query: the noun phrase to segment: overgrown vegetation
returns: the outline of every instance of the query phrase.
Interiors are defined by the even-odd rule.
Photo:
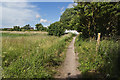
[[[96,41],[94,40],[90,42],[89,39],[83,39],[82,37],[78,36],[75,43],[76,49],[75,48],[76,52],[80,53],[79,54],[78,56],[79,58],[79,62],[80,64],[79,69],[83,74],[84,77],[91,77],[90,75],[90,71],[92,73],[96,72],[95,73],[100,75],[98,76],[92,75],[92,77],[102,78],[118,78],[120,75],[120,59],[119,61],[120,55],[120,41],[110,40],[112,39],[108,40],[102,40],[100,43],[100,45],[98,50],[96,53]]]
[[[61,58],[64,47],[65,49],[66,41],[67,41],[72,38],[71,37],[70,35],[61,36],[65,34],[64,33],[65,29],[76,30],[82,33],[83,34],[78,37],[77,37],[75,45],[76,46],[76,50],[79,54],[79,60],[80,64],[79,69],[82,73],[86,75],[87,72],[93,72],[100,73],[100,76],[105,77],[119,77],[120,75],[120,64],[119,66],[120,59],[119,61],[120,56],[119,51],[120,53],[120,42],[113,39],[105,40],[104,38],[100,43],[100,45],[97,52],[96,49],[96,43],[97,33],[101,33],[103,39],[105,36],[109,38],[117,36],[119,36],[120,34],[119,22],[120,18],[117,16],[120,16],[120,11],[119,13],[120,6],[119,2],[75,2],[78,4],[72,8],[67,8],[60,18],[60,21],[53,23],[48,28],[44,28],[42,24],[36,24],[36,27],[37,31],[48,31],[48,34],[54,36],[42,35],[44,34],[38,35],[30,35],[22,34],[18,35],[14,34],[3,34],[3,41],[2,39],[3,47],[3,56],[2,54],[3,60],[3,66],[4,70],[3,77],[12,77],[19,78],[17,77],[32,78],[47,78],[52,77],[53,72],[54,74],[54,69],[51,69],[55,66],[60,64],[59,63],[63,60]],[[31,30],[31,25],[26,25],[20,30],[20,26],[14,26],[14,30],[21,31]],[[90,77],[88,75],[88,73],[86,77]],[[59,36],[60,37],[55,37],[55,36]],[[10,30],[12,29],[7,29]]]
[[[65,55],[64,53],[66,46],[67,48],[68,41],[70,41],[72,35],[70,34],[65,35],[60,37],[50,36],[49,36],[46,34],[39,34],[28,36],[30,35],[25,35],[25,34],[20,36],[18,35],[6,33],[3,33],[2,42],[2,60],[3,58],[2,66],[4,70],[3,73],[3,78],[51,78],[52,76],[55,72],[55,67],[60,65],[61,61],[62,62]]]
[[[51,35],[59,36],[60,37],[62,35],[64,35],[65,30],[62,23],[60,22],[56,22],[52,24],[48,27],[48,34]]]
[[[61,16],[60,19],[60,21],[54,23],[49,26],[49,34],[52,35],[60,36],[64,31],[64,29],[75,30],[79,31],[77,32],[82,32],[84,37],[89,38],[87,37],[95,38],[97,35],[97,33],[101,33],[103,37],[104,36],[111,36],[120,35],[119,33],[120,33],[119,25],[118,20],[119,22],[119,18],[118,16],[120,15],[119,8],[120,5],[119,2],[82,2],[76,1],[77,5],[72,8],[67,8]],[[63,31],[61,34],[62,29]]]
[[[46,27],[42,27],[44,26],[40,23],[35,25],[38,32],[39,31],[47,31],[47,28]]]
[[[119,26],[119,18],[120,20],[119,16],[120,14],[119,9],[120,9],[119,5],[120,6],[119,2],[80,2],[76,0],[73,1],[76,1],[77,5],[72,8],[70,8],[66,9],[64,13],[61,15],[60,22],[64,24],[64,28],[69,29],[73,29],[83,33],[84,37],[96,37],[97,33],[102,33],[102,36],[110,36],[119,35],[120,31]]]
[[[45,27],[40,23],[39,23],[35,25],[38,32],[39,31],[48,31],[48,34],[51,35],[60,36],[64,34],[65,29],[76,30],[83,33],[84,37],[89,38],[87,37],[95,38],[97,34],[97,33],[101,33],[103,37],[104,36],[111,36],[120,35],[119,20],[120,20],[119,15],[120,17],[120,11],[119,13],[120,6],[119,2],[80,2],[76,0],[73,1],[78,4],[72,8],[67,8],[61,16],[60,19],[60,21],[52,23],[49,27],[48,25],[48,29]],[[34,30],[29,24],[20,28],[19,26],[14,26],[14,28],[12,29],[2,29],[5,30],[21,31],[32,30],[30,31]]]

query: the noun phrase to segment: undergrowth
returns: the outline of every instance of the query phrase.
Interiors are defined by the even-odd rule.
[[[100,45],[99,46],[98,51],[96,51],[96,40],[92,40],[90,43],[89,39],[83,39],[83,38],[79,36],[76,38],[75,47],[76,45],[75,51],[80,54],[78,54],[80,66],[79,65],[79,69],[85,77],[90,77],[88,73],[94,73],[95,71],[96,75],[98,73],[101,75],[98,77],[108,78],[106,77],[113,78],[118,78],[120,75],[120,59],[119,61],[120,55],[120,43],[119,41],[109,40],[104,40],[100,41]],[[93,75],[94,77],[96,76],[94,75]]]
[[[3,61],[2,63],[3,71],[3,75],[2,73],[3,78],[52,78],[52,77],[55,73],[56,72],[54,68],[60,65],[64,58],[65,57],[64,52],[69,42],[72,38],[72,35],[70,34],[59,37],[45,35],[43,34],[39,35],[35,35],[21,36],[19,38],[18,34],[17,37],[9,37],[10,33],[7,37],[6,34],[3,38],[2,36],[2,57]]]

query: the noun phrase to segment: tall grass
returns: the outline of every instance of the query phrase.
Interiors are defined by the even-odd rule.
[[[100,43],[100,45],[98,50],[96,53],[96,41],[94,41],[90,42],[88,39],[84,39],[84,41],[82,38],[78,36],[76,39],[75,45],[76,47],[75,51],[79,53],[78,57],[79,55],[79,64],[80,62],[79,70],[84,74],[88,73],[89,72],[95,72],[100,74],[104,78],[108,77],[112,78],[116,78],[120,76],[120,61],[119,63],[120,59],[119,61],[120,55],[120,43],[119,41],[109,40],[102,40]],[[88,74],[87,77],[89,77]],[[94,76],[95,78],[95,75]]]
[[[4,70],[3,73],[3,77],[6,78],[51,78],[52,76],[55,72],[55,67],[60,65],[61,61],[62,62],[65,55],[64,54],[65,49],[67,46],[67,45],[71,39],[71,34],[66,35],[61,37],[49,36],[45,34],[31,35],[25,36],[21,36],[17,35],[10,37],[10,35],[9,33],[7,37],[6,34],[3,38],[2,36],[2,42],[3,46],[2,47],[2,51],[3,65],[2,65]]]

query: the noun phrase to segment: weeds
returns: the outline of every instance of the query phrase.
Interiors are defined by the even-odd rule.
[[[77,36],[75,44],[76,48],[75,50],[79,53],[79,64],[80,62],[79,70],[84,74],[88,72],[93,72],[100,73],[100,75],[102,75],[104,77],[108,77],[115,78],[120,76],[120,65],[119,61],[120,55],[120,43],[112,40],[102,40],[100,43],[99,49],[97,53],[96,50],[96,41],[93,40],[91,43],[90,41],[86,39],[86,41],[84,38],[84,41],[81,37],[81,40],[79,36],[78,38]],[[88,75],[87,76],[88,78]],[[95,75],[94,76],[95,78]]]
[[[2,50],[2,57],[3,61],[2,65],[4,70],[3,73],[3,78],[51,78],[52,76],[55,72],[55,67],[60,65],[61,61],[62,62],[65,55],[61,55],[65,50],[65,49],[67,46],[69,40],[70,42],[72,35],[70,34],[64,36],[58,37],[45,35],[45,34],[30,35],[24,36],[24,35],[19,37],[19,35],[18,35],[14,37],[9,36],[10,34],[9,35],[2,37],[2,45],[3,43]]]

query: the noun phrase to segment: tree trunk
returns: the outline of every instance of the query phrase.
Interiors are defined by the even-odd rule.
[[[91,22],[89,20],[88,28],[90,40],[90,43],[92,38],[91,37],[90,28]]]
[[[94,31],[93,40],[94,40],[96,35],[95,30],[96,32],[95,20],[94,12],[94,8],[92,8],[92,12],[93,14],[92,19],[93,17],[92,21],[94,29]]]

